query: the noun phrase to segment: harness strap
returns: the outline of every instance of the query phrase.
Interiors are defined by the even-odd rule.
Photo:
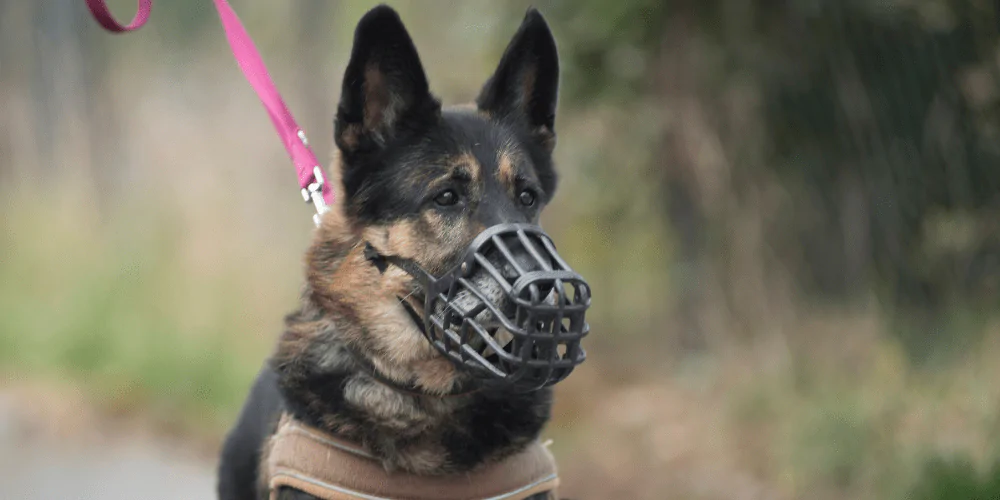
[[[353,444],[306,425],[285,414],[281,418],[277,432],[271,439],[266,463],[267,479],[271,499],[276,500],[279,487],[290,487],[325,500],[523,500],[539,493],[548,492],[555,498],[559,481],[553,457],[546,447],[536,442],[523,451],[504,460],[466,474],[450,476],[419,476],[402,472],[387,472],[372,455]]]
[[[324,181],[319,162],[309,146],[305,133],[298,125],[271,79],[260,55],[238,17],[226,0],[213,0],[232,52],[241,70],[263,104],[297,171],[298,179],[305,201],[313,203],[318,211],[313,221],[319,226],[319,218],[333,202],[333,192],[328,183]],[[129,25],[119,24],[111,14],[105,0],[86,0],[86,4],[99,24],[110,32],[119,33],[137,30],[147,22],[150,15],[152,0],[138,0],[138,12]]]

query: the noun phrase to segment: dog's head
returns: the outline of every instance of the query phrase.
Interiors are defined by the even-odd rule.
[[[552,155],[555,139],[554,125],[559,72],[556,45],[548,26],[539,12],[530,9],[493,74],[485,83],[474,105],[444,109],[432,94],[416,49],[396,11],[381,5],[368,12],[358,24],[335,121],[336,154],[331,174],[336,196],[335,206],[324,218],[308,258],[309,284],[315,302],[338,317],[338,331],[383,374],[432,392],[449,392],[461,374],[425,339],[412,313],[424,309],[419,281],[399,267],[374,265],[364,250],[405,259],[434,276],[448,271],[461,262],[471,242],[486,229],[504,223],[535,223],[557,187]],[[484,297],[503,308],[512,306],[502,288],[480,267],[467,278],[479,286],[480,296],[466,290],[456,291],[455,303],[472,310]],[[505,249],[522,273],[540,265],[526,247],[513,240]],[[486,328],[499,329],[487,308],[477,317]],[[497,265],[501,273],[512,272],[511,261]]]

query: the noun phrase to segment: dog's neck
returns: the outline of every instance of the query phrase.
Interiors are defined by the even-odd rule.
[[[365,364],[357,361],[358,352],[349,349],[344,331],[358,328],[350,320],[325,311],[306,294],[303,307],[286,318],[286,329],[271,362],[279,377],[279,384],[289,411],[304,422],[359,443],[382,460],[388,469],[401,469],[420,474],[444,474],[462,472],[521,450],[535,440],[549,417],[551,406],[551,389],[518,394],[488,390],[450,397],[417,394],[399,390],[373,378]]]

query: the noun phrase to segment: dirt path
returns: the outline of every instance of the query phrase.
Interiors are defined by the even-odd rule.
[[[169,499],[214,500],[214,464],[188,447],[138,431],[127,426],[92,425],[91,416],[85,408],[66,401],[50,403],[34,398],[22,398],[23,392],[0,390],[0,500],[113,500],[122,499],[165,500]]]

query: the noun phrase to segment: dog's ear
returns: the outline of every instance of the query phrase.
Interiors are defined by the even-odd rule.
[[[339,148],[346,154],[376,150],[385,146],[395,133],[422,120],[432,119],[440,114],[440,104],[429,92],[428,83],[416,49],[398,14],[387,5],[379,5],[364,15],[357,25],[351,57],[345,72],[341,97],[335,122],[335,139]]]
[[[555,144],[554,124],[558,90],[559,64],[555,41],[547,23],[535,8],[528,10],[522,24],[507,47],[495,72],[484,86],[477,100],[479,109],[500,119],[518,120],[527,125],[543,147],[551,152]]]

